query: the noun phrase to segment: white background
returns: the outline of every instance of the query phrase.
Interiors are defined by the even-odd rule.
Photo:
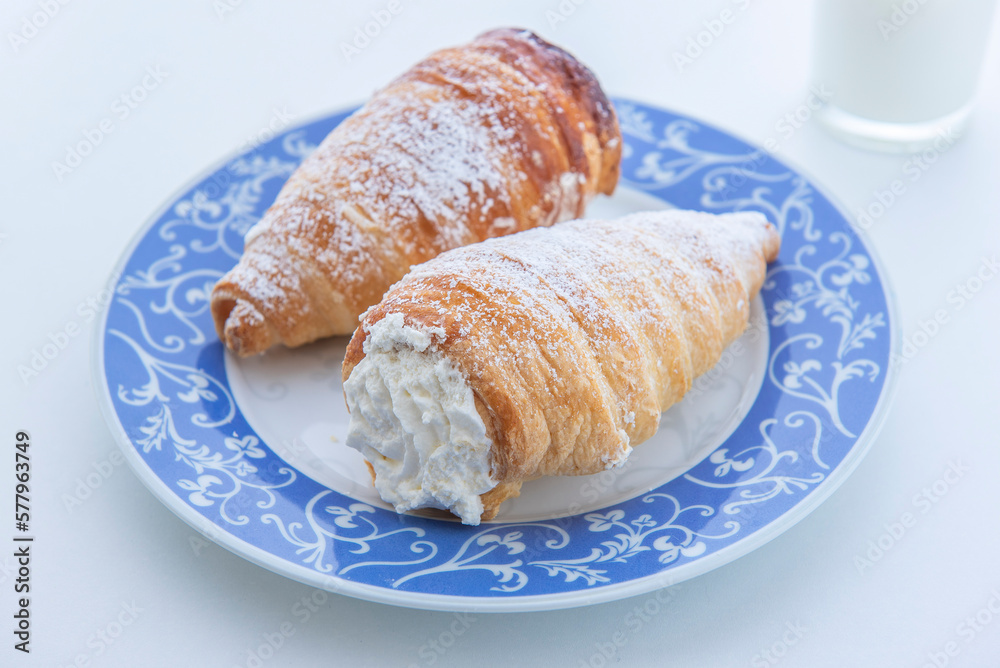
[[[870,239],[897,294],[902,335],[908,338],[939,309],[949,310],[949,322],[901,370],[894,408],[868,457],[838,492],[794,528],[744,558],[675,588],[667,603],[634,633],[629,612],[650,602],[652,595],[565,611],[473,616],[458,624],[454,615],[397,608],[333,596],[305,622],[291,610],[312,589],[264,570],[214,545],[191,544],[196,533],[157,501],[125,466],[118,466],[82,504],[68,512],[63,499],[117,450],[91,389],[90,326],[77,309],[100,292],[120,254],[146,219],[179,187],[258,133],[280,109],[303,119],[359,102],[436,47],[463,42],[490,26],[523,25],[568,48],[597,73],[606,90],[694,115],[757,143],[780,138],[780,156],[801,167],[852,212],[867,206],[902,173],[906,157],[873,154],[843,146],[810,121],[785,141],[775,124],[808,99],[811,3],[795,0],[740,2],[583,2],[563,23],[546,20],[559,2],[402,2],[403,12],[350,63],[339,48],[386,2],[273,2],[246,0],[221,16],[212,0],[142,3],[77,0],[66,5],[33,37],[15,50],[8,35],[39,9],[36,1],[6,0],[0,13],[0,280],[2,343],[0,350],[0,544],[9,546],[14,433],[31,431],[33,464],[32,655],[12,651],[12,576],[0,570],[0,665],[93,666],[246,666],[250,652],[288,621],[294,630],[266,666],[376,665],[603,665],[599,650],[621,629],[625,638],[608,665],[735,666],[771,665],[761,651],[774,647],[781,666],[921,666],[953,640],[960,651],[952,666],[995,666],[1000,658],[1000,618],[970,634],[958,628],[1000,593],[1000,359],[995,346],[1000,322],[1000,280],[991,281],[960,311],[946,297],[1000,248],[1000,40],[989,49],[978,108],[966,136],[937,160],[870,228]],[[114,131],[61,183],[51,165],[104,118],[113,118]],[[16,368],[73,321],[85,329],[39,375],[23,383]],[[671,56],[728,7],[737,17],[693,64],[679,72]],[[860,573],[855,560],[908,510],[918,521],[874,564]],[[118,120],[110,105],[139,83],[150,65],[168,75],[126,119]],[[912,499],[958,461],[970,469],[924,514]],[[109,647],[92,640],[134,602],[139,615]],[[463,631],[444,655],[430,650],[430,640],[449,640],[451,626]]]

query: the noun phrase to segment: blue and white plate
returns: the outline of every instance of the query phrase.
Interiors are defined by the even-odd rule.
[[[644,593],[709,571],[760,546],[800,520],[845,480],[869,447],[886,408],[896,335],[890,298],[876,259],[836,206],[805,177],[760,149],[695,120],[628,100],[615,100],[625,140],[622,182],[615,197],[594,202],[590,216],[616,215],[639,209],[677,207],[719,212],[753,210],[764,212],[783,234],[782,250],[753,306],[751,327],[679,405],[669,409],[655,438],[637,447],[625,468],[592,476],[537,480],[525,485],[522,496],[506,504],[496,521],[472,528],[436,514],[398,515],[376,496],[361,456],[343,444],[348,419],[339,381],[345,337],[241,361],[228,355],[216,337],[208,306],[212,285],[240,257],[243,235],[270,205],[286,178],[346,113],[308,122],[228,161],[177,195],[142,230],[116,268],[114,298],[95,337],[95,374],[110,425],[138,476],[175,513],[211,539],[265,568],[320,588],[374,601],[428,609],[505,611],[565,608]]]

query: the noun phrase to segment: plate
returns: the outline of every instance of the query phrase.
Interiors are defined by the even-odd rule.
[[[782,533],[820,504],[852,472],[872,443],[890,396],[897,336],[890,296],[876,258],[838,208],[807,177],[762,150],[697,120],[631,100],[615,99],[625,142],[621,187],[613,198],[593,203],[588,215],[615,215],[638,209],[673,207],[719,212],[753,210],[764,212],[784,236],[782,248],[752,309],[751,326],[681,403],[667,411],[655,439],[637,447],[626,468],[592,476],[534,481],[492,521],[473,528],[431,513],[398,515],[375,495],[360,456],[343,444],[348,419],[339,384],[345,337],[240,361],[228,355],[216,337],[208,306],[212,285],[241,255],[243,233],[261,216],[295,167],[349,111],[310,121],[226,161],[178,193],[141,230],[114,271],[114,299],[99,323],[93,354],[96,386],[109,424],[135,472],[163,503],[208,538],[267,569],[325,590],[388,604],[439,610],[516,611],[566,608],[641,594],[691,578],[735,559]]]

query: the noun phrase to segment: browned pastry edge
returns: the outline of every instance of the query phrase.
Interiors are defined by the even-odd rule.
[[[612,195],[619,179],[622,145],[617,117],[614,109],[592,71],[568,52],[525,29],[505,28],[489,31],[480,35],[478,39],[495,39],[508,48],[491,50],[492,54],[502,61],[514,64],[513,53],[523,57],[528,42],[544,57],[533,59],[518,58],[515,65],[529,67],[538,62],[558,73],[565,81],[568,95],[575,100],[584,104],[586,112],[584,122],[595,121],[590,129],[597,138],[598,147],[587,147],[571,138],[580,133],[574,124],[577,119],[571,119],[564,113],[556,115],[563,139],[576,165],[586,164],[586,150],[594,148],[604,148],[604,153],[599,174],[589,175],[598,193]],[[556,109],[560,108],[560,102],[553,87],[549,87],[543,92],[549,97],[550,105]]]

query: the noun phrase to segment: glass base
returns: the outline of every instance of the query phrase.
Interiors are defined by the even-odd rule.
[[[825,128],[839,139],[850,145],[870,150],[893,153],[914,153],[933,147],[935,142],[946,141],[950,146],[964,131],[972,107],[971,103],[948,115],[931,121],[916,123],[900,123],[880,121],[860,117],[828,103],[817,113],[817,117]]]

